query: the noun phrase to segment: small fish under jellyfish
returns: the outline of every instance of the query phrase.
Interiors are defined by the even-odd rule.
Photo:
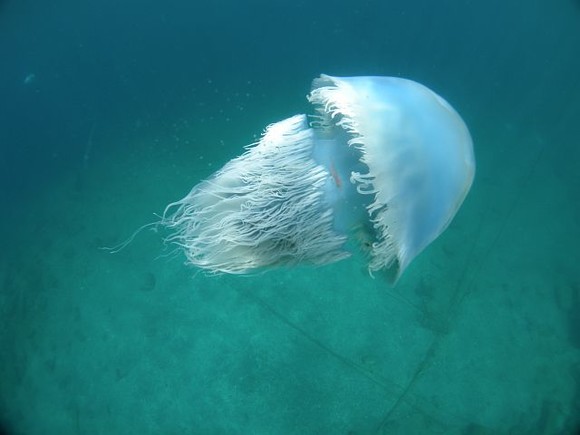
[[[260,140],[211,176],[194,187],[185,198],[168,205],[161,222],[173,232],[166,240],[181,246],[189,263],[212,272],[242,274],[270,267],[303,264],[324,265],[348,258],[357,244],[367,255],[369,273],[383,270],[395,282],[414,258],[446,229],[468,193],[474,177],[475,167],[472,139],[462,118],[445,100],[423,85],[410,80],[392,77],[334,77],[322,75],[313,81],[311,94],[307,97],[314,108],[314,116],[296,115],[268,126]]]

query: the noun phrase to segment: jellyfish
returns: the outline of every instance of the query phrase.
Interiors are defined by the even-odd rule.
[[[313,107],[311,116],[300,114],[269,125],[258,142],[247,147],[244,153],[198,184],[182,199],[168,205],[160,222],[171,231],[166,240],[181,247],[189,263],[210,272],[244,274],[280,266],[294,266],[300,264],[325,265],[345,259],[358,250],[362,252],[370,274],[382,270],[395,282],[414,259],[448,227],[471,187],[476,169],[471,136],[462,118],[444,99],[423,85],[407,79],[392,77],[335,77],[323,75],[313,80],[311,91],[307,98]]]

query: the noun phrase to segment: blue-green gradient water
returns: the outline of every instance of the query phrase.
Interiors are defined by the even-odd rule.
[[[580,424],[580,93],[580,1],[503,0],[283,1],[276,0],[144,1],[0,0],[0,407],[0,427],[8,434],[572,434]],[[163,234],[145,230],[126,248],[113,256],[99,247],[117,245],[175,201],[258,138],[267,124],[311,110],[305,98],[312,79],[322,73],[339,76],[382,75],[406,77],[423,83],[447,99],[464,118],[473,136],[478,167],[474,186],[449,229],[413,263],[395,287],[368,275],[363,257],[324,267],[275,270],[252,276],[210,276],[184,265],[184,255],[163,248]]]

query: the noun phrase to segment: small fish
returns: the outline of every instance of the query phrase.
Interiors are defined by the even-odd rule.
[[[32,83],[36,81],[36,74],[32,73],[30,73],[26,75],[23,81],[24,86],[25,85],[29,85]]]

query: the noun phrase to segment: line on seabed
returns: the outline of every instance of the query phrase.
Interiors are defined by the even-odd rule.
[[[389,386],[389,381],[373,374],[368,371],[362,366],[341,355],[327,346],[311,335],[299,326],[288,319],[273,308],[273,307],[258,296],[236,290],[248,298],[253,300],[260,305],[285,324],[303,336],[309,341],[343,363],[357,371],[366,377],[374,383],[380,386],[384,389],[394,394],[393,390],[399,390],[396,392],[400,393],[403,389],[402,387],[394,383]]]
[[[437,418],[423,408],[424,402],[421,406],[422,399],[416,397],[412,401],[407,396],[408,390],[399,385],[382,377],[369,372],[365,367],[358,364],[336,352],[311,335],[302,328],[288,319],[276,310],[268,303],[256,295],[236,289],[237,292],[252,300],[299,334],[331,356],[362,375],[375,384],[379,386],[388,393],[396,397],[395,402],[406,401],[411,407],[427,417],[442,424]]]

